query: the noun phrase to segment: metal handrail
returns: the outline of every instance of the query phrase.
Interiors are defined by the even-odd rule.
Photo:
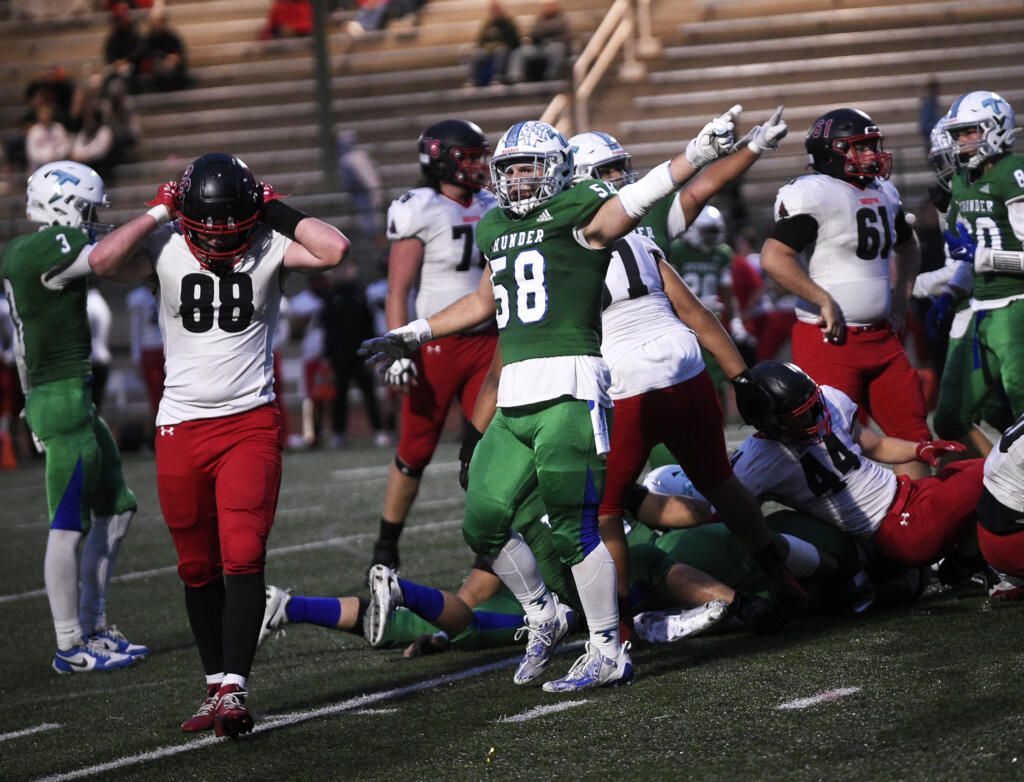
[[[572,74],[572,93],[561,93],[555,96],[541,117],[542,121],[549,122],[566,135],[589,127],[589,99],[620,51],[624,53],[619,72],[620,77],[629,81],[638,81],[645,75],[646,69],[638,58],[638,53],[647,58],[660,50],[660,44],[651,34],[650,7],[651,0],[615,0],[604,18],[573,65]]]

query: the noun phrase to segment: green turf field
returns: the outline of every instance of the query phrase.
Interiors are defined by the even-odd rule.
[[[258,720],[255,733],[238,741],[184,736],[177,726],[198,706],[203,690],[200,662],[188,628],[170,540],[158,513],[153,461],[129,455],[125,469],[142,505],[120,555],[108,615],[131,639],[152,646],[150,660],[123,671],[60,677],[51,670],[53,631],[43,587],[42,562],[46,535],[40,459],[0,475],[0,530],[4,539],[0,586],[0,780],[101,778],[123,780],[345,779],[350,780],[985,780],[1024,780],[1024,645],[1024,606],[991,608],[984,597],[931,590],[913,609],[846,619],[805,620],[783,635],[765,639],[741,633],[700,638],[634,651],[637,677],[632,687],[559,696],[510,683],[518,647],[407,660],[397,650],[375,651],[357,637],[310,626],[288,626],[259,649],[250,682],[249,706]],[[311,595],[359,595],[373,542],[390,450],[356,449],[287,455],[278,517],[270,540],[267,582]],[[472,559],[458,529],[463,497],[457,485],[456,444],[440,448],[403,538],[403,575],[434,585],[457,588]],[[561,675],[579,652],[575,648],[557,654],[552,670]]]

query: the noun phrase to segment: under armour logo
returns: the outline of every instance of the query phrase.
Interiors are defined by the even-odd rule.
[[[910,512],[901,512],[900,525],[903,526],[908,526],[909,522]]]
[[[174,426],[160,426],[159,429],[159,434],[162,436],[173,436],[174,430]]]
[[[441,345],[432,345],[428,344],[426,347],[426,353],[441,353]]]

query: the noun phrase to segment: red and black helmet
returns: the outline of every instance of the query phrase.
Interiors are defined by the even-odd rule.
[[[831,419],[820,388],[808,374],[794,364],[775,361],[763,361],[750,368],[751,373],[772,399],[770,413],[764,422],[758,422],[758,430],[770,438],[788,442],[806,443],[819,441],[831,428]]]
[[[862,111],[846,108],[840,108],[825,113],[814,122],[806,136],[805,147],[809,155],[812,168],[817,172],[862,185],[872,178],[888,179],[892,165],[892,154],[883,150],[883,134],[871,118]],[[873,153],[857,153],[854,148],[857,143],[866,143],[873,148]]]
[[[186,168],[179,183],[180,221],[183,234],[192,253],[204,268],[220,273],[229,269],[243,258],[251,243],[263,204],[263,190],[250,170],[237,156],[221,153],[211,153],[203,155]]]
[[[429,126],[419,138],[417,144],[420,167],[423,173],[430,178],[478,191],[487,185],[489,176],[488,160],[490,147],[482,130],[474,123],[459,119],[447,119]]]

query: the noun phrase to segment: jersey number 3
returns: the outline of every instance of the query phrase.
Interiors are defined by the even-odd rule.
[[[242,331],[251,323],[254,312],[252,279],[247,275],[239,273],[228,274],[215,280],[209,276],[195,273],[185,275],[182,280],[180,294],[180,314],[183,327],[191,333],[202,333],[210,331],[214,326],[215,314],[218,328],[229,333],[237,333]],[[218,289],[215,302],[215,285]]]

